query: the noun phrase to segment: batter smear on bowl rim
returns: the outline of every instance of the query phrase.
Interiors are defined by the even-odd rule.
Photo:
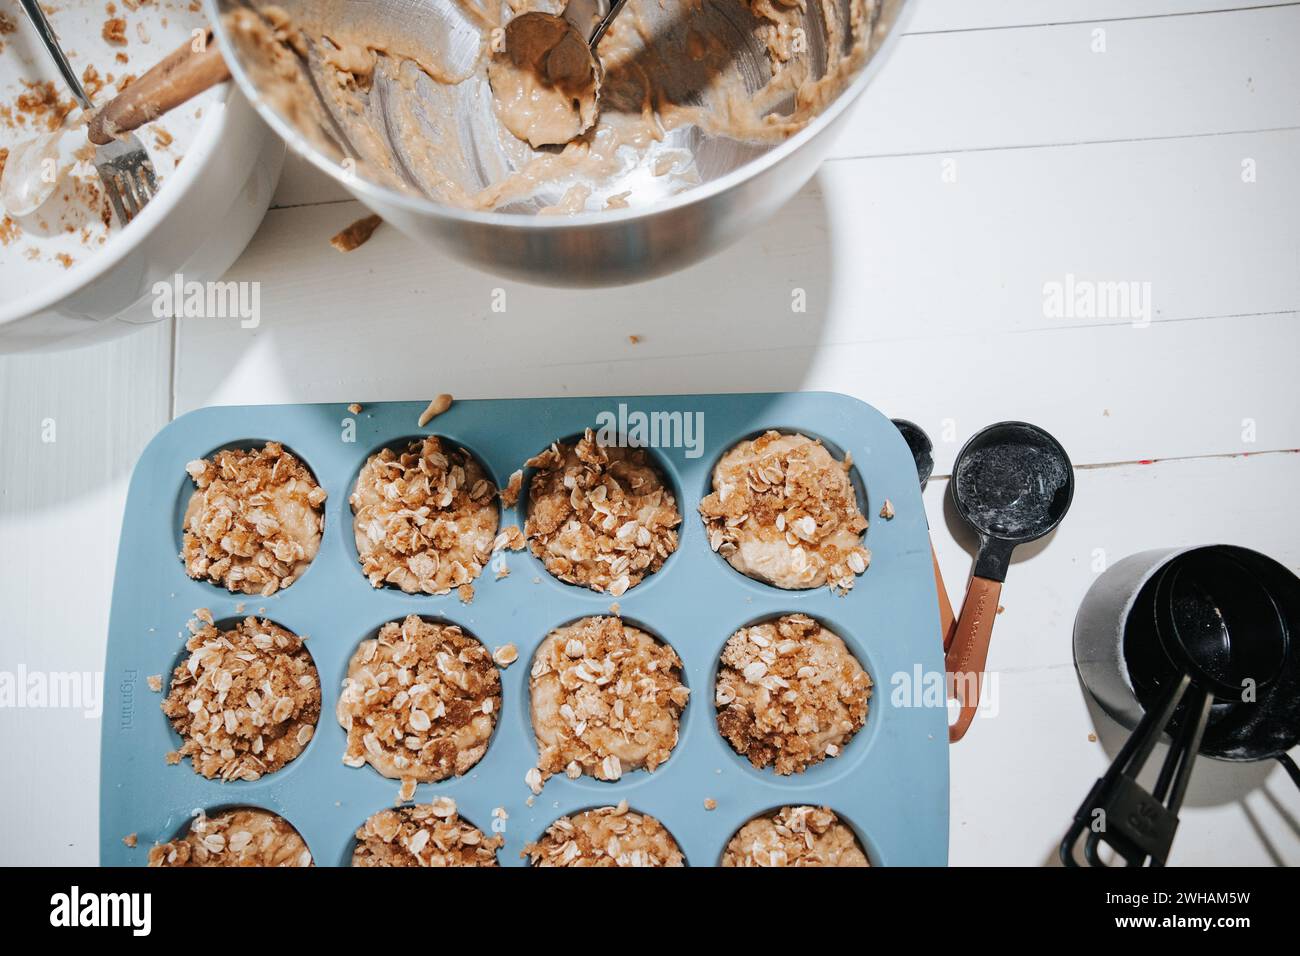
[[[723,456],[712,473],[712,492],[702,500],[699,507],[711,549],[746,576],[785,589],[808,589],[828,585],[841,594],[853,589],[856,576],[865,572],[872,556],[861,540],[869,524],[859,509],[850,475],[851,455],[838,462],[820,442],[801,435],[768,431],[758,437],[738,443]]]

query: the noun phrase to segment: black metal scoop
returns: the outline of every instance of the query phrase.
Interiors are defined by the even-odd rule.
[[[1059,849],[1063,864],[1078,865],[1073,849],[1084,832],[1090,830],[1083,853],[1088,864],[1103,867],[1098,848],[1105,842],[1130,866],[1165,865],[1178,824],[1178,815],[1215,699],[1253,703],[1257,692],[1278,677],[1289,652],[1289,634],[1285,619],[1266,586],[1245,566],[1220,550],[1208,548],[1184,553],[1167,565],[1158,577],[1154,602],[1154,632],[1161,649],[1175,668],[1157,704],[1148,709],[1104,776],[1098,780],[1080,807]],[[1148,792],[1137,780],[1156,744],[1181,708],[1182,716],[1152,792]]]
[[[921,489],[925,488],[934,468],[933,446],[928,434],[919,426],[907,419],[891,419],[903,437],[913,456]],[[955,615],[942,576],[936,553],[931,541],[932,562],[935,579],[943,647],[946,652],[951,643],[955,626]]]
[[[922,490],[924,489],[933,472],[934,464],[932,443],[927,433],[919,426],[908,420],[896,418],[891,420],[902,435],[913,456]]]
[[[976,712],[999,597],[1014,548],[1046,535],[1059,524],[1071,504],[1074,486],[1072,465],[1063,447],[1042,428],[1023,422],[1007,422],[990,425],[970,438],[956,458],[950,489],[958,513],[979,534],[980,544],[973,572],[945,661],[952,694],[962,707],[955,723],[950,728],[950,742],[962,739]]]

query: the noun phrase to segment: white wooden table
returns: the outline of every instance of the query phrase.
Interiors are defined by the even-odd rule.
[[[291,159],[272,210],[230,278],[262,282],[262,324],[254,331],[217,319],[156,325],[115,343],[57,355],[0,359],[0,608],[0,670],[101,671],[117,538],[128,474],[144,443],[172,417],[207,404],[422,399],[444,390],[461,397],[806,389],[841,390],[922,425],[935,437],[937,465],[926,499],[940,560],[955,598],[969,571],[973,546],[946,503],[946,476],[959,443],[984,424],[1009,417],[1035,421],[1059,436],[1078,466],[1075,506],[1057,535],[1016,555],[988,664],[1000,679],[1000,716],[978,722],[952,753],[951,861],[955,864],[1053,864],[1060,832],[1115,747],[1116,728],[1087,705],[1070,660],[1073,613],[1102,563],[1151,547],[1225,540],[1256,548],[1300,568],[1300,416],[1296,380],[1300,317],[1300,4],[1212,0],[922,0],[907,33],[818,177],[767,226],[719,257],[645,286],[569,293],[505,282],[407,244],[390,228],[344,260],[325,240],[364,211],[329,181]],[[0,863],[96,862],[99,721],[68,710],[0,709]],[[1199,762],[1173,862],[1300,865],[1300,794],[1274,765],[1239,767]],[[1043,303],[1046,282],[1149,282],[1151,315],[1049,317]],[[805,292],[807,312],[791,313],[793,290]],[[506,312],[491,310],[495,289],[506,290]],[[42,441],[47,418],[56,421],[56,442]]]

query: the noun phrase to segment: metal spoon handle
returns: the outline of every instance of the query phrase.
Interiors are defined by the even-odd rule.
[[[91,110],[93,106],[80,81],[63,52],[56,36],[37,0],[20,0],[21,6],[37,32],[43,44],[54,61],[65,82],[84,110]]]
[[[600,41],[616,17],[626,4],[627,0],[613,0],[610,9],[600,21],[589,39],[589,47],[594,53]]]

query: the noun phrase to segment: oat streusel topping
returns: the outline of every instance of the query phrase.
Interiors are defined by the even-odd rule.
[[[232,591],[268,596],[292,584],[315,558],[321,542],[325,493],[306,466],[277,442],[268,442],[262,449],[230,449],[188,463],[185,468],[197,487],[190,499],[184,516],[182,558],[190,578],[207,579]]]
[[[860,541],[868,523],[858,506],[849,474],[851,455],[839,463],[821,443],[797,434],[787,436],[771,430],[755,439],[743,441],[725,453],[713,472],[712,491],[699,505],[711,548],[746,576],[786,589],[809,589],[828,584],[840,592],[848,592],[870,563],[870,552]]]
[[[617,805],[590,810],[556,819],[537,842],[527,845],[521,855],[538,867],[680,867],[686,864],[676,842],[664,826],[653,817],[630,811],[626,800]]]
[[[792,806],[749,821],[735,834],[723,853],[722,867],[866,867],[870,864],[854,833],[828,807]]]
[[[676,550],[681,517],[671,490],[646,449],[600,446],[591,429],[574,445],[557,443],[525,463],[536,471],[528,488],[529,504],[525,530],[532,553],[560,580],[619,596],[662,567],[666,558]]]
[[[617,781],[624,772],[644,767],[651,772],[668,758],[678,739],[678,723],[690,693],[681,681],[682,663],[672,647],[612,616],[587,617],[552,632],[535,653],[530,678],[532,720],[540,752],[535,791],[549,775],[563,772],[573,779],[585,774],[607,781]]]
[[[777,773],[784,775],[802,771],[825,758],[836,756],[865,723],[873,682],[840,637],[805,615],[795,614],[737,631],[728,641],[721,656],[715,692],[719,732],[758,769],[774,764]]]
[[[185,644],[190,656],[174,670],[168,694],[160,706],[183,741],[170,763],[189,756],[194,770],[209,779],[252,781],[280,769],[301,754],[312,737],[321,711],[321,690],[318,673],[301,637],[273,623],[249,616],[226,631],[218,630],[206,609],[188,624],[191,634]]]
[[[505,840],[501,836],[485,837],[481,831],[459,817],[454,799],[441,797],[428,804],[381,810],[370,817],[356,832],[356,844],[352,858],[353,867],[490,867],[498,865],[496,853]]]
[[[209,817],[200,812],[193,820],[189,830],[184,836],[169,842],[155,845],[149,850],[148,863],[149,867],[308,867],[313,865],[310,851],[294,827],[277,814],[255,808],[241,808],[219,812]]]
[[[498,523],[497,490],[479,462],[469,453],[433,435],[413,442],[400,452],[388,447],[371,456],[361,470],[351,497],[356,545],[364,573],[375,588],[391,584],[408,593],[444,594],[475,581],[490,557]]]
[[[337,707],[337,718],[348,734],[343,762],[357,768],[369,763],[385,777],[402,780],[408,798],[416,783],[436,781],[467,772],[485,753],[501,707],[501,685],[498,671],[486,647],[454,625],[435,624],[413,615],[384,625],[376,638],[362,641],[351,660]]]

